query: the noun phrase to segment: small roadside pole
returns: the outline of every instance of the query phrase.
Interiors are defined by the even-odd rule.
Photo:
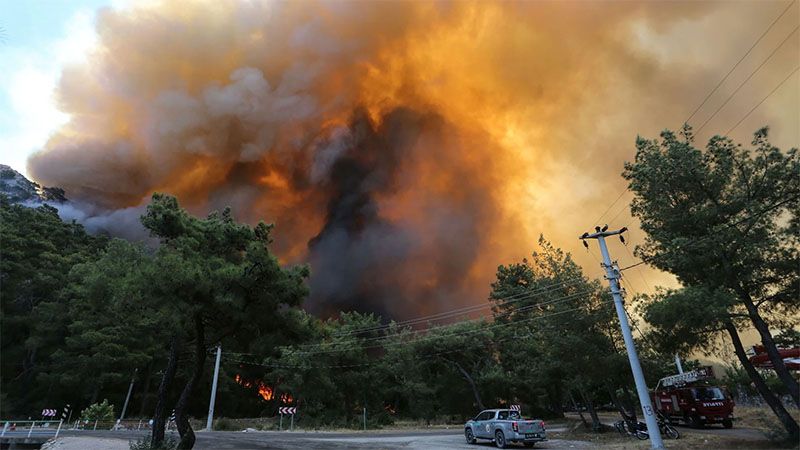
[[[627,230],[626,226],[619,230],[609,231],[607,224],[604,228],[596,226],[593,234],[585,233],[578,238],[583,241],[584,246],[588,249],[587,239],[596,239],[599,244],[603,261],[602,266],[605,270],[614,302],[636,387],[641,407],[644,414],[652,450],[663,450],[664,446],[653,407],[652,406],[647,386],[640,363],[625,309],[623,303],[622,292],[619,284],[620,272],[615,263],[612,263],[605,239],[607,236],[621,235]]]
[[[279,431],[282,431],[282,424],[283,414],[284,413],[280,412],[279,429]]]
[[[64,419],[61,419],[59,422],[59,424],[55,434],[54,438],[58,438],[58,436],[60,432],[60,430],[64,421]]]
[[[366,407],[364,407],[363,410],[363,428],[365,432],[367,427],[366,416]]]
[[[206,427],[206,431],[212,431],[212,426],[214,411],[216,394],[218,383],[219,370],[220,366],[221,354],[221,345],[218,345],[217,349],[214,375],[212,384],[211,395],[209,405],[209,409]]]
[[[124,419],[131,395],[135,380],[136,375],[138,372],[138,368],[136,368],[132,376],[129,387],[123,407],[121,412],[120,417],[117,422],[118,426],[123,419]]]
[[[292,413],[290,417],[290,431],[293,431],[294,413]]]

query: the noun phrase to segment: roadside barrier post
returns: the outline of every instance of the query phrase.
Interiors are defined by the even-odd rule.
[[[94,424],[93,430],[96,430],[98,422],[98,420],[97,418]]]
[[[2,433],[1,435],[0,433],[0,437],[4,436],[6,432],[10,425],[11,424],[7,421],[6,421],[3,428]]]
[[[63,419],[62,418],[59,422],[59,424],[55,434],[55,438],[57,438],[59,434],[63,423]]]
[[[293,431],[293,424],[294,418],[294,414],[291,414],[290,429],[290,431]]]
[[[280,414],[279,427],[279,431],[282,431],[282,421],[283,415],[281,412]]]
[[[32,433],[34,425],[35,425],[35,421],[32,421],[31,424],[27,437],[30,437]]]

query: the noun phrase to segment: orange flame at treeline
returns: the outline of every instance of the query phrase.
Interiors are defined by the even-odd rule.
[[[175,194],[195,214],[231,205],[237,218],[253,222],[262,218],[277,223],[275,251],[285,263],[310,262],[312,267],[310,310],[325,314],[348,309],[371,310],[400,318],[466,304],[485,297],[497,264],[524,256],[541,230],[572,237],[573,230],[552,226],[556,219],[576,214],[562,186],[580,184],[578,173],[555,158],[566,151],[583,159],[585,144],[574,138],[583,118],[575,112],[602,104],[610,68],[627,67],[632,72],[651,73],[619,32],[647,6],[639,4],[520,2],[279,2],[155,1],[125,9],[102,9],[97,18],[98,44],[83,63],[64,69],[57,94],[60,106],[71,118],[29,162],[29,171],[39,182],[64,188],[71,199],[90,206],[86,222],[96,228],[134,225],[143,203],[154,190]],[[604,128],[592,122],[585,135]]]
[[[234,375],[234,381],[238,384],[245,388],[250,389],[256,386],[258,394],[263,400],[268,401],[272,400],[274,397],[274,391],[272,387],[267,385],[260,380],[252,381],[246,380],[239,374]]]

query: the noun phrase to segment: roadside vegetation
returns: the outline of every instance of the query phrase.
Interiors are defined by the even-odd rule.
[[[487,304],[399,323],[371,314],[344,311],[332,318],[313,317],[302,309],[310,267],[282,265],[271,252],[272,226],[239,224],[229,208],[198,219],[185,211],[174,197],[156,193],[140,221],[159,243],[155,248],[108,237],[88,235],[79,224],[61,222],[54,207],[27,208],[0,197],[2,252],[2,349],[2,417],[35,415],[38,410],[70,404],[82,409],[107,397],[119,412],[132,376],[137,382],[127,416],[154,420],[150,441],[136,444],[156,448],[165,445],[165,428],[173,411],[181,448],[192,448],[195,439],[191,419],[206,416],[216,345],[224,348],[216,406],[218,417],[275,417],[280,406],[297,406],[296,425],[306,428],[325,427],[372,428],[405,421],[430,425],[446,419],[458,424],[484,408],[521,403],[524,413],[541,418],[562,418],[566,409],[581,409],[586,430],[603,431],[597,411],[602,407],[637,413],[634,387],[606,283],[586,276],[570,255],[543,236],[529,258],[499,265]],[[635,195],[632,210],[647,238],[635,251],[642,261],[677,276],[683,287],[635,298],[643,329],[637,343],[649,386],[673,372],[673,352],[716,352],[725,346],[737,355],[725,380],[732,387],[763,398],[786,437],[797,440],[798,382],[776,355],[777,342],[796,340],[800,252],[800,165],[796,149],[782,151],[769,144],[766,129],[756,133],[750,150],[718,136],[703,150],[695,148],[688,127],[679,136],[666,131],[660,140],[637,140],[637,155],[623,173]],[[738,336],[747,329],[756,329],[776,369],[768,372],[753,367]],[[235,428],[236,419],[219,419],[216,429]]]

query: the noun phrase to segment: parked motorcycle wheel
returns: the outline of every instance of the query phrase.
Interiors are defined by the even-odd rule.
[[[676,439],[680,438],[680,434],[678,430],[674,427],[668,424],[664,426],[664,433],[667,437],[672,439]]]
[[[636,437],[640,440],[645,440],[649,439],[649,434],[645,431],[640,430],[636,432]]]

